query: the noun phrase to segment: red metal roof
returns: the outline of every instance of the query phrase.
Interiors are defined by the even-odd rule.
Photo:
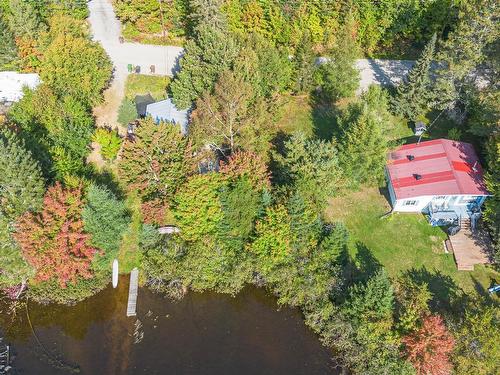
[[[403,199],[429,195],[489,195],[484,182],[482,168],[472,145],[468,143],[442,139],[438,139],[414,144],[403,145],[390,153],[387,168],[392,185],[397,199]]]

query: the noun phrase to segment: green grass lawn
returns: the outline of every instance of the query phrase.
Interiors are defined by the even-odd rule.
[[[167,94],[166,90],[170,81],[170,78],[165,76],[148,75],[138,74],[129,74],[125,86],[125,95],[128,99],[133,100],[136,95],[145,95],[150,93],[152,97],[156,100],[161,100],[166,98]]]
[[[353,257],[361,250],[368,250],[387,270],[392,277],[396,277],[402,272],[414,268],[419,269],[423,267],[428,271],[450,277],[456,285],[467,292],[471,292],[480,287],[485,288],[490,287],[492,280],[500,280],[500,275],[488,267],[476,266],[474,272],[458,271],[452,254],[445,254],[443,245],[446,235],[441,228],[430,226],[423,215],[406,213],[396,213],[384,218],[380,218],[390,210],[390,205],[384,195],[376,188],[369,188],[339,198],[335,198],[331,200],[325,214],[328,220],[344,222],[350,233],[350,250]]]

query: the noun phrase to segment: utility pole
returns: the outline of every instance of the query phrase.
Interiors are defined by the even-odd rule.
[[[159,4],[160,14],[160,18],[162,26],[162,31],[164,43],[166,40],[165,25],[163,12],[163,8],[162,6],[163,0],[158,0]]]

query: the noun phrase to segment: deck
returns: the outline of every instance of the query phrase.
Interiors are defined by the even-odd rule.
[[[454,255],[458,270],[473,271],[476,264],[487,264],[491,263],[492,245],[489,235],[482,229],[472,232],[470,227],[464,227],[455,235],[450,237],[450,241],[452,246]]]

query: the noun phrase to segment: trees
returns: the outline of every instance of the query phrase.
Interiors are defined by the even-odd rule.
[[[498,31],[496,25],[499,10],[495,0],[475,0],[461,4],[457,25],[455,29],[442,44],[437,57],[442,66],[438,71],[438,76],[435,89],[435,98],[433,102],[434,107],[440,109],[453,108],[457,103],[466,108],[469,103],[470,92],[475,82],[479,77],[475,69],[485,60],[487,47],[498,37]]]
[[[341,188],[343,184],[343,179],[339,165],[336,146],[330,142],[323,141],[318,139],[307,138],[303,133],[295,133],[284,145],[284,155],[276,155],[276,160],[286,180],[290,181],[295,184],[301,193],[311,197],[321,206],[325,202],[327,198],[336,194]]]
[[[14,105],[9,113],[9,118],[21,129],[20,135],[25,141],[27,148],[32,152],[33,156],[40,164],[45,177],[63,179],[71,175],[82,173],[85,169],[85,159],[88,153],[88,147],[91,140],[93,128],[93,120],[86,106],[74,98],[69,96],[58,98],[50,88],[43,84],[35,91],[27,91],[22,100]],[[43,112],[38,108],[44,108]]]
[[[337,137],[339,144],[339,155],[340,163],[347,179],[355,186],[362,184],[376,184],[383,180],[383,171],[385,166],[388,144],[385,132],[391,125],[388,117],[387,103],[379,88],[370,88],[360,101],[349,105],[347,109],[337,117],[337,122],[341,132]]]
[[[461,375],[472,374],[483,375],[499,373],[500,369],[500,343],[498,340],[500,333],[500,313],[497,306],[484,304],[484,301],[474,300],[466,308],[464,319],[455,333],[456,342],[455,349],[452,358],[455,365],[455,369],[456,373]]]
[[[180,61],[180,70],[174,79],[170,86],[175,104],[178,108],[188,108],[200,96],[205,92],[211,92],[221,72],[225,71],[231,67],[237,55],[238,51],[236,43],[232,37],[225,32],[205,26],[202,26],[197,32],[195,40],[189,40],[185,46],[185,52]]]
[[[123,234],[130,222],[130,216],[124,202],[119,200],[107,189],[98,185],[92,184],[88,189],[86,196],[86,203],[82,212],[82,216],[85,232],[90,234],[89,244],[102,251],[97,253],[93,262],[98,269],[109,269],[112,259],[116,257],[121,243]]]
[[[125,141],[123,148],[122,157],[118,166],[118,173],[123,182],[130,188],[138,191],[143,200],[151,200],[157,198],[161,200],[169,199],[186,178],[187,170],[185,155],[187,141],[182,135],[177,127],[172,124],[163,122],[157,125],[150,117],[141,121],[135,133],[133,141],[129,140]]]
[[[14,236],[21,248],[23,255],[27,261],[35,270],[35,280],[39,282],[51,280],[57,280],[61,288],[65,288],[70,283],[75,283],[78,277],[90,278],[92,274],[90,268],[91,262],[97,250],[88,245],[89,235],[84,232],[84,224],[81,218],[83,203],[81,195],[81,188],[65,189],[58,183],[48,189],[43,202],[43,210],[37,214],[26,212],[17,222]]]
[[[250,113],[251,113],[250,106],[253,92],[250,84],[245,82],[232,71],[224,71],[221,75],[215,86],[213,95],[206,91],[197,102],[197,107],[193,114],[192,118],[191,135],[195,142],[202,146],[207,144],[214,148],[219,150],[224,154],[230,154],[246,143],[244,137],[246,128],[254,125]]]
[[[218,174],[212,173],[201,175],[195,175],[189,178],[176,195],[174,199],[174,215],[181,230],[181,236],[186,240],[192,242],[200,241],[205,242],[213,241],[216,235],[223,216],[222,208],[219,199],[219,192],[222,185],[221,179]]]
[[[299,93],[311,91],[314,87],[315,59],[315,55],[313,51],[313,45],[311,35],[306,31],[302,36],[300,43],[297,45],[293,62],[294,64],[294,90]]]
[[[18,55],[18,51],[17,47],[15,43],[14,34],[10,30],[6,22],[2,16],[0,16],[0,69],[15,69],[17,66]]]
[[[124,98],[119,108],[118,115],[118,122],[122,125],[126,127],[128,124],[135,120],[139,117],[138,115],[136,106],[133,101],[127,98]]]
[[[425,47],[420,57],[403,82],[398,86],[394,106],[395,112],[415,122],[419,116],[423,116],[428,109],[431,98],[431,83],[430,70],[433,59],[437,35],[435,33]]]
[[[45,190],[45,186],[39,166],[32,158],[30,153],[25,149],[23,144],[10,130],[0,127],[0,169],[2,172],[0,175],[0,215],[8,222],[12,223],[18,217],[27,211],[33,211],[40,208]]]
[[[422,325],[418,330],[402,338],[402,342],[404,343],[407,356],[409,360],[415,368],[418,375],[439,375],[450,374],[452,370],[452,366],[449,357],[454,348],[455,342],[453,338],[444,325],[443,319],[439,316],[428,316],[423,319]]]
[[[342,29],[340,34],[337,39],[337,45],[333,50],[330,59],[319,66],[316,72],[316,81],[321,87],[321,94],[329,101],[334,102],[342,98],[353,96],[359,86],[360,78],[359,72],[355,65],[355,60],[360,52],[358,47],[354,30],[354,20],[349,18]]]
[[[265,189],[270,189],[270,174],[263,158],[258,155],[251,152],[243,151],[237,151],[230,156],[227,160],[221,163],[219,171],[223,179],[230,181],[235,181],[240,178],[245,178],[250,182],[255,190],[262,191]]]
[[[10,13],[8,18],[10,29],[14,31],[18,37],[33,39],[38,35],[38,33],[44,29],[44,21],[42,13],[40,8],[44,6],[39,4],[34,0],[10,0],[9,6]]]
[[[96,43],[86,38],[79,38],[75,37],[70,34],[62,34],[57,36],[45,51],[41,66],[41,78],[58,96],[70,95],[88,106],[99,103],[101,99],[101,92],[106,86],[111,76],[112,70],[112,64],[102,47]]]

